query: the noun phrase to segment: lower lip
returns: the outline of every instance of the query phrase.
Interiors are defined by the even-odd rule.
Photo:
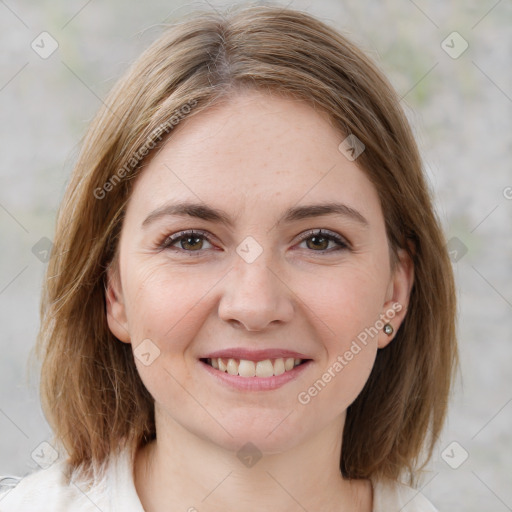
[[[289,371],[286,371],[282,374],[278,376],[266,377],[242,377],[238,375],[232,375],[214,368],[208,364],[202,361],[198,361],[206,371],[220,382],[233,388],[242,391],[267,391],[276,389],[297,378],[308,368],[312,360],[308,360]]]

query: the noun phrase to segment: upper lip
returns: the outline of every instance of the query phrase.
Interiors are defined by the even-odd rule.
[[[303,359],[310,359],[305,355],[294,351],[283,349],[270,349],[252,350],[239,347],[235,347],[212,352],[202,357],[211,359],[220,358],[226,358],[241,359],[253,361],[262,361],[268,359],[288,358]]]

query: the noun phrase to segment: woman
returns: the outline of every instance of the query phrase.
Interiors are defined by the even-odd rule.
[[[38,510],[209,511],[240,509],[351,511],[437,510],[415,487],[444,423],[453,374],[457,362],[454,282],[442,232],[428,193],[416,144],[392,87],[365,55],[339,33],[304,12],[276,7],[248,6],[218,14],[199,12],[168,30],[137,61],[115,87],[88,132],[59,213],[53,251],[45,282],[38,350],[42,359],[41,400],[56,438],[41,451],[42,469],[3,490],[2,511]]]

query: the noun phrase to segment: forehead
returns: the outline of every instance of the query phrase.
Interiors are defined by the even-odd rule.
[[[237,94],[230,99],[183,121],[174,131],[162,149],[142,172],[136,183],[130,200],[131,208],[146,212],[172,200],[190,199],[232,211],[235,216],[246,210],[263,214],[300,203],[343,202],[357,209],[366,217],[378,218],[381,214],[377,192],[363,171],[340,152],[339,147],[344,138],[331,124],[326,114],[320,113],[304,102],[254,91]]]

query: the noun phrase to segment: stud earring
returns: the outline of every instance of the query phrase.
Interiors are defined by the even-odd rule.
[[[394,330],[391,324],[387,323],[388,324],[385,324],[383,329],[385,333],[385,334],[390,335],[394,332]]]

